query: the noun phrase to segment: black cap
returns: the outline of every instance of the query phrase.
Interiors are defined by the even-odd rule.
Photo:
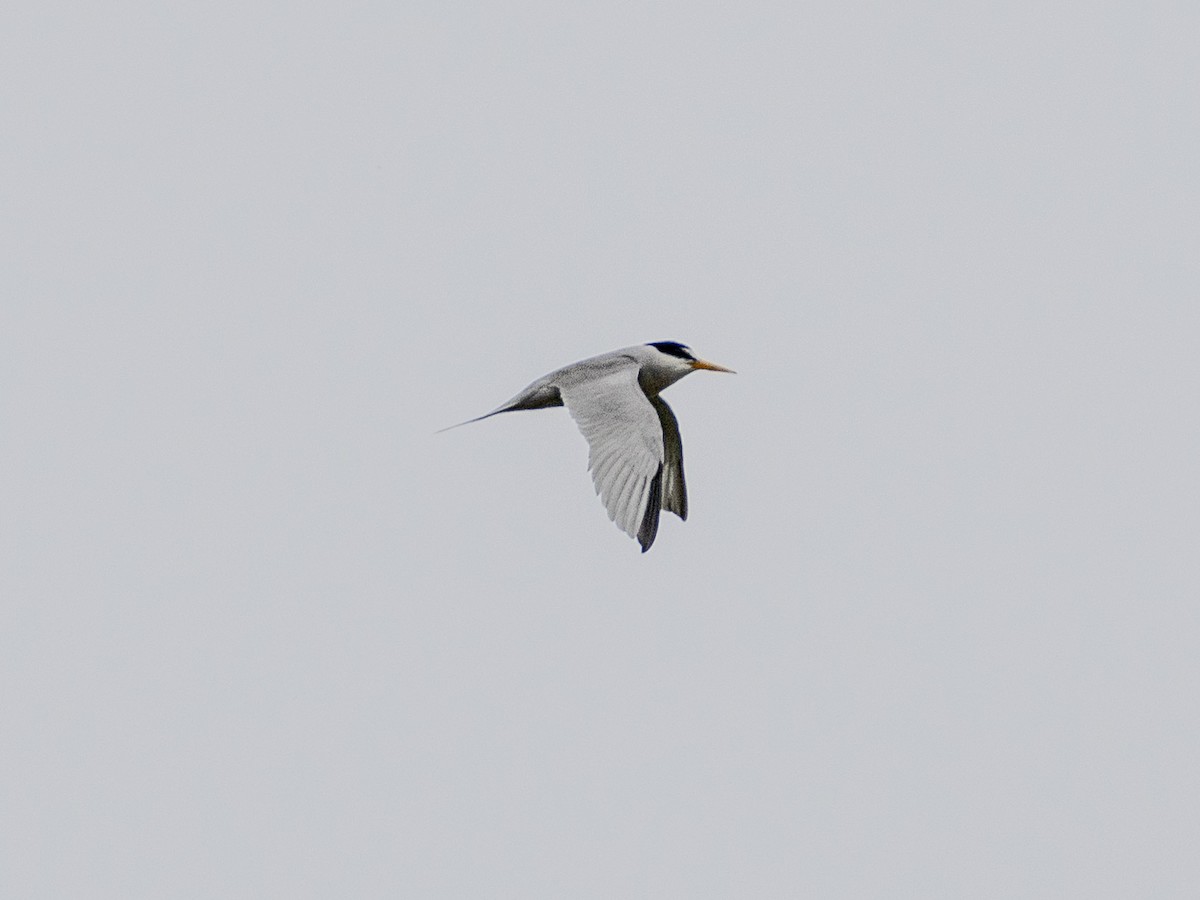
[[[649,342],[648,346],[654,347],[665,354],[670,355],[686,360],[695,360],[694,356],[686,345],[672,341]]]

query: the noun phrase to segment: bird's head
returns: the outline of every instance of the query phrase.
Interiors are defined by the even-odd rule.
[[[704,370],[733,373],[734,370],[697,358],[686,345],[672,341],[662,341],[645,344],[640,381],[649,394],[653,395],[694,371]]]

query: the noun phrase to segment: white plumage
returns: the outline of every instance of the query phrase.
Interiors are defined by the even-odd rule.
[[[589,467],[596,490],[611,520],[630,537],[636,537],[645,553],[654,541],[662,508],[687,519],[687,501],[680,432],[673,412],[658,393],[694,370],[733,371],[695,357],[685,345],[667,341],[624,348],[567,366],[538,379],[506,403],[472,422],[504,412],[565,405],[589,444]]]

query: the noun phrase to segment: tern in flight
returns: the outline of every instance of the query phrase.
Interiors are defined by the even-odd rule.
[[[566,406],[589,445],[589,468],[596,489],[612,521],[629,536],[638,538],[643,554],[652,546],[657,533],[661,509],[665,509],[687,520],[687,501],[680,430],[674,413],[660,397],[660,392],[693,371],[734,372],[728,368],[695,357],[688,346],[672,341],[660,341],[621,349],[568,365],[540,378],[497,409],[462,424],[468,424],[505,412]]]

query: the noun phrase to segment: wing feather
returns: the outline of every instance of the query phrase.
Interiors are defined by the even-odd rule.
[[[642,553],[646,552],[653,543],[658,529],[663,492],[661,483],[662,479],[663,468],[661,464],[650,485],[650,489],[647,493],[647,507],[641,519],[641,525],[637,536],[642,548]]]
[[[609,488],[606,503],[610,519],[616,521],[620,527],[625,528],[624,503],[626,492],[634,483],[637,477],[635,469],[629,468],[617,468],[605,482]]]
[[[589,466],[597,492],[610,517],[621,530],[641,543],[643,552],[652,544],[657,531],[659,512],[663,505],[663,469],[666,458],[662,414],[655,403],[648,398],[638,382],[638,363],[630,357],[609,361],[594,370],[570,370],[556,383],[563,401],[589,445]]]
[[[659,395],[649,400],[657,414],[662,428],[665,454],[662,489],[662,507],[686,520],[688,512],[688,504],[683,465],[682,441],[677,419],[668,405]]]
[[[623,516],[626,522],[636,522],[640,527],[642,522],[642,510],[646,509],[646,493],[649,489],[649,479],[639,474],[625,489]]]

